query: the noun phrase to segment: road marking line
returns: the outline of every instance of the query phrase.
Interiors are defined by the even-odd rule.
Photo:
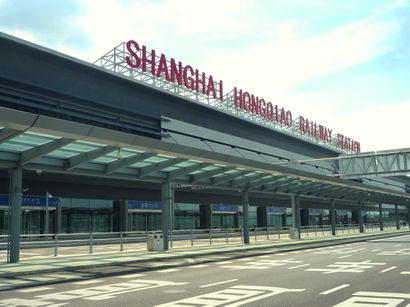
[[[103,280],[84,280],[86,281],[73,282],[73,284],[78,285],[84,285],[98,283],[105,281]]]
[[[294,269],[302,267],[308,266],[311,264],[305,264],[301,265],[290,267],[287,269]]]
[[[164,273],[168,273],[173,272],[180,271],[180,269],[172,268],[174,269],[169,269],[159,270],[155,272]]]
[[[228,283],[240,280],[238,279],[230,279],[232,280],[228,280],[215,283],[204,285],[200,286],[200,288],[204,288],[211,287],[217,285]]]
[[[322,295],[326,295],[337,291],[347,287],[351,285],[349,284],[344,284],[339,286],[328,290],[320,293]]]
[[[232,261],[220,261],[222,262],[218,262],[218,264],[230,264],[234,262]]]
[[[400,247],[402,245],[400,244],[396,244],[398,245],[394,245],[393,247]]]
[[[378,248],[380,249],[375,249],[371,251],[373,252],[380,251],[382,249]]]
[[[392,267],[382,270],[378,273],[381,273],[388,272],[389,271],[397,268],[397,266],[392,266]]]
[[[48,290],[54,289],[51,287],[36,287],[34,288],[19,290],[16,291],[18,292],[25,293],[38,292]]]
[[[399,274],[406,275],[410,275],[410,271],[404,271]]]
[[[289,253],[293,254],[298,254],[302,252],[300,251],[293,251]]]
[[[210,266],[206,264],[197,264],[199,265],[194,265],[190,267],[192,268],[202,268]]]
[[[346,257],[350,257],[353,255],[347,255],[343,256],[337,257],[339,259],[348,258]]]
[[[136,273],[138,274],[131,274],[127,275],[119,276],[119,278],[133,278],[142,277],[146,275],[144,274]]]

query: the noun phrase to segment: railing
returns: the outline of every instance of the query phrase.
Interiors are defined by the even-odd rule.
[[[158,233],[161,231],[144,232],[146,231],[135,231],[131,232],[106,232],[90,233],[60,234],[28,234],[21,235],[21,249],[52,248],[54,256],[58,256],[61,249],[69,247],[79,246],[87,249],[89,254],[93,254],[95,249],[107,250],[107,246],[110,246],[110,250],[124,251],[125,247],[129,250],[146,250],[147,235],[153,233]],[[218,244],[243,243],[243,228],[225,228],[223,229],[206,229],[172,230],[169,233],[169,244],[170,248]],[[259,241],[289,239],[292,226],[281,227],[253,227],[249,228],[249,235],[250,241]],[[300,234],[302,238],[311,237],[328,236],[332,236],[332,229],[331,225],[313,225],[311,226],[302,226]],[[359,224],[338,224],[336,227],[336,234],[341,234],[356,233],[360,232]],[[380,231],[380,224],[376,223],[366,223],[364,227],[365,232],[369,232]],[[8,235],[0,235],[0,251],[5,251],[8,247]],[[397,227],[395,222],[388,222],[383,225],[384,230],[395,230]]]

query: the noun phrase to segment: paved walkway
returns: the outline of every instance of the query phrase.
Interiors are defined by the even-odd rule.
[[[38,273],[39,274],[63,271],[76,271],[84,269],[97,268],[101,269],[116,266],[135,264],[150,269],[167,266],[167,261],[177,261],[180,266],[182,262],[188,264],[195,264],[223,259],[231,258],[248,257],[252,255],[298,249],[319,247],[344,243],[361,241],[389,236],[394,236],[403,234],[410,234],[410,229],[403,229],[401,230],[380,232],[347,234],[335,236],[321,237],[311,237],[300,240],[281,240],[259,241],[246,245],[239,243],[211,245],[205,246],[174,248],[168,251],[162,252],[150,252],[146,250],[126,251],[120,252],[109,251],[91,255],[81,255],[47,256],[41,258],[27,259],[15,264],[9,263],[0,264],[0,278],[15,277]]]

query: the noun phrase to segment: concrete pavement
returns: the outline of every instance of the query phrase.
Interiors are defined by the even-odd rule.
[[[271,240],[260,241],[247,245],[239,243],[225,244],[206,246],[176,248],[163,252],[150,252],[143,250],[116,252],[107,252],[90,255],[58,256],[46,256],[42,258],[27,259],[15,264],[9,263],[0,264],[0,278],[16,277],[33,274],[49,273],[63,271],[71,271],[83,269],[111,267],[125,264],[140,263],[151,263],[150,267],[161,267],[167,260],[185,259],[187,264],[200,261],[212,261],[212,255],[217,256],[221,256],[227,259],[245,257],[252,255],[310,248],[327,246],[346,243],[365,241],[370,239],[387,237],[410,233],[410,229],[403,229],[401,230],[366,233],[355,233],[324,237],[311,237],[300,240]]]

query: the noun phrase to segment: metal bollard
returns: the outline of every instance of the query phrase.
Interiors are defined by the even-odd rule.
[[[278,240],[280,240],[281,236],[280,232],[280,228],[278,226],[277,230],[278,236]]]
[[[170,233],[170,247],[172,250],[173,246],[173,232],[171,228]]]
[[[191,240],[191,247],[195,246],[194,245],[193,233],[193,229],[192,228],[190,232]]]
[[[212,229],[209,230],[209,235],[210,245],[212,245]]]
[[[257,230],[255,226],[254,230],[254,234],[255,242],[257,241]]]
[[[267,240],[269,240],[269,227],[267,227],[266,231],[267,229]]]
[[[58,234],[55,234],[54,237],[54,255],[55,257],[58,256]]]
[[[120,232],[120,251],[123,251],[123,232]]]
[[[89,254],[93,254],[93,235],[94,234],[90,233],[89,242]]]
[[[244,243],[244,239],[243,228],[240,228],[241,238],[241,242]]]
[[[228,235],[228,230],[226,227],[225,231],[226,239],[226,244],[230,243],[229,242]]]

